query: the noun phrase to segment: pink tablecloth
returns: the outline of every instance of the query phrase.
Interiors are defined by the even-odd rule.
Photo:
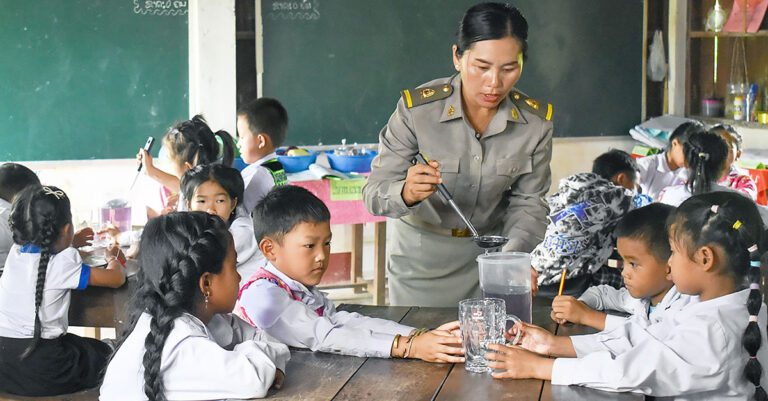
[[[384,217],[370,215],[366,209],[362,200],[352,201],[332,201],[330,198],[330,181],[326,179],[314,181],[300,181],[290,182],[290,184],[302,187],[308,190],[323,201],[330,210],[331,218],[331,225],[340,224],[356,224],[372,222],[382,222],[387,219]]]

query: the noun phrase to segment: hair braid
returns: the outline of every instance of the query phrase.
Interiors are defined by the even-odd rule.
[[[750,285],[750,290],[747,302],[747,307],[750,317],[742,339],[742,344],[749,354],[749,358],[745,367],[744,372],[745,377],[755,386],[754,400],[760,401],[764,401],[768,400],[768,395],[762,387],[760,383],[763,369],[756,356],[757,352],[762,344],[762,336],[757,321],[758,314],[762,305],[762,295],[760,291],[759,281],[761,276],[760,271],[760,259],[756,245],[750,253],[750,266],[748,274]]]

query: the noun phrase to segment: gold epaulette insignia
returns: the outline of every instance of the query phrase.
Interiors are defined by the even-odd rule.
[[[444,99],[450,96],[453,91],[453,87],[449,84],[441,84],[432,86],[403,90],[401,94],[404,100],[406,107],[410,108],[438,100]]]

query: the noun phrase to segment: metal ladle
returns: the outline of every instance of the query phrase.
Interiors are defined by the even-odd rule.
[[[480,235],[455,202],[449,192],[444,185],[441,183],[436,185],[438,191],[441,195],[457,214],[469,229],[473,236],[473,240],[479,247],[485,249],[487,251],[494,248],[498,248],[506,244],[509,240],[506,236],[488,235]],[[421,153],[417,153],[415,158],[418,163],[428,165],[428,161]]]

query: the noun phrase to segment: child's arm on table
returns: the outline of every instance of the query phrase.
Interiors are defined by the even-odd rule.
[[[91,268],[88,285],[95,286],[117,288],[122,286],[126,279],[124,270],[125,256],[121,251],[119,246],[112,244],[106,251],[106,255],[107,265],[105,269],[95,268]]]
[[[561,324],[567,321],[592,327],[601,330],[605,329],[606,314],[592,309],[585,303],[570,296],[561,295],[554,298],[552,305],[551,319]]]

